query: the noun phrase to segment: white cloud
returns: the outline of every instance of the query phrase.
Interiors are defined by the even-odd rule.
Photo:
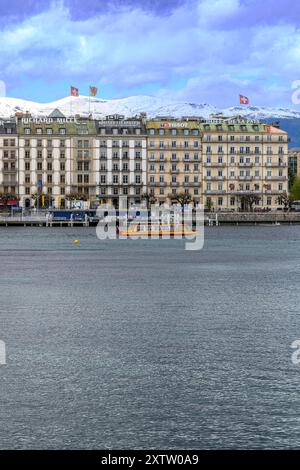
[[[286,90],[290,90],[291,81],[297,79],[300,53],[300,34],[293,24],[253,25],[246,29],[237,20],[239,14],[245,14],[245,4],[237,0],[199,0],[183,4],[168,15],[163,16],[137,8],[127,8],[101,13],[91,18],[75,21],[62,1],[53,3],[48,10],[17,23],[5,26],[0,31],[1,52],[0,66],[4,79],[17,81],[23,75],[36,79],[79,81],[89,77],[94,83],[108,83],[120,92],[145,85],[154,85],[165,91],[175,83],[183,83],[176,96],[191,100],[209,100],[214,104],[229,104],[239,90],[246,94],[253,93],[255,99],[274,104],[277,99],[286,99]],[[269,96],[270,86],[277,95]]]

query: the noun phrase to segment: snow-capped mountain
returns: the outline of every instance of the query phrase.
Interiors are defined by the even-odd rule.
[[[96,98],[91,98],[84,96],[77,97],[68,97],[49,103],[39,103],[20,99],[5,97],[0,98],[0,118],[7,118],[15,115],[16,112],[29,112],[34,116],[48,116],[56,107],[66,116],[78,114],[86,117],[90,112],[96,118],[100,118],[107,115],[116,114],[121,114],[127,117],[136,115],[145,112],[148,118],[159,116],[173,116],[179,118],[183,116],[197,116],[205,118],[209,118],[212,114],[222,113],[226,116],[234,116],[239,115],[253,119],[300,119],[300,111],[286,108],[277,108],[246,106],[240,106],[225,108],[220,108],[207,104],[202,104],[174,101],[163,98],[151,96],[136,96],[120,99],[107,100]]]

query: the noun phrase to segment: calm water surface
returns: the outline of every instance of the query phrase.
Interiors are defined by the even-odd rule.
[[[0,366],[0,448],[20,449],[125,448],[183,448],[300,448],[300,367],[291,363],[291,343],[300,337],[300,227],[215,227],[206,230],[204,250],[197,252],[186,252],[181,241],[97,241],[94,228],[0,228],[0,235],[0,338],[7,343],[7,366]],[[80,242],[77,247],[72,244],[76,237]]]

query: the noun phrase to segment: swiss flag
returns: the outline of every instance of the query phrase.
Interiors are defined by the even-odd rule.
[[[249,104],[249,98],[243,95],[239,95],[240,100],[240,104],[246,105]]]
[[[75,87],[71,86],[71,96],[73,96],[78,97],[79,95],[79,89]]]

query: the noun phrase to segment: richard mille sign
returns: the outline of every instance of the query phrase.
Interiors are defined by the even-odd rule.
[[[22,124],[45,124],[60,123],[58,124],[71,123],[80,124],[80,122],[74,117],[66,118],[68,117],[60,118],[39,117],[38,118],[26,117],[21,119]]]

